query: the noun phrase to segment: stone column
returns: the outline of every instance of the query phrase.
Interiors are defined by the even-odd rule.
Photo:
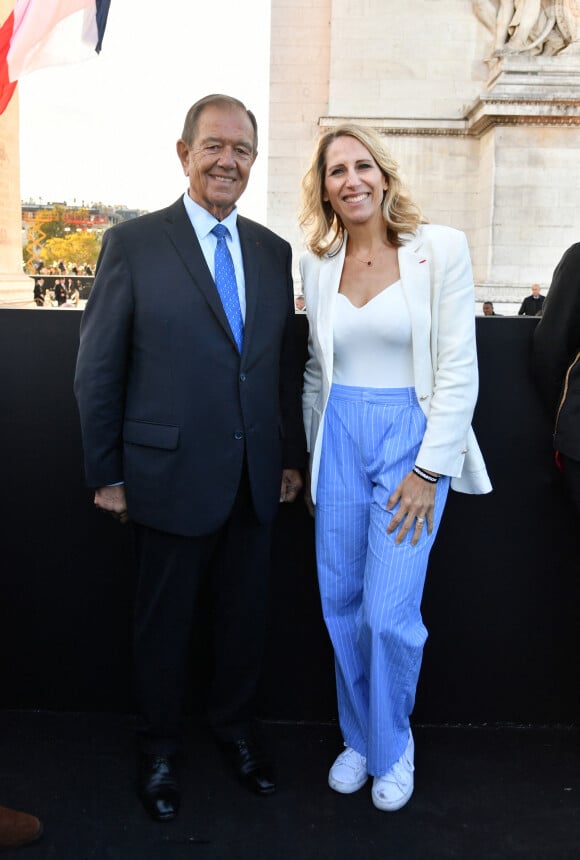
[[[19,131],[18,95],[16,91],[5,112],[0,116],[0,306],[23,305],[33,307],[33,280],[23,274],[21,201],[20,192]],[[13,0],[0,0],[0,16],[1,24],[5,21],[13,6]]]
[[[300,204],[300,180],[307,167],[319,133],[318,118],[328,112],[328,99],[332,0],[273,0],[271,7],[271,36],[269,138],[268,202],[267,222],[268,226],[293,244],[295,291],[300,292],[298,268],[299,257],[304,248],[302,234],[297,223],[297,214]]]
[[[578,145],[580,125],[580,55],[566,49],[554,56],[508,53],[489,62],[490,75],[485,89],[466,112],[469,133],[480,140],[486,156],[486,173],[493,179],[486,188],[480,171],[480,203],[487,197],[487,209],[478,233],[474,234],[473,258],[478,298],[510,302],[521,301],[533,283],[549,288],[553,270],[566,248],[578,240],[578,215],[580,179],[580,166]]]

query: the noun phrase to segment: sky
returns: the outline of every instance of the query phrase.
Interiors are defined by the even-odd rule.
[[[24,76],[19,83],[21,198],[43,203],[64,202],[72,206],[97,202],[151,211],[169,205],[188,187],[175,151],[175,142],[180,136],[186,111],[197,99],[211,92],[223,92],[241,99],[257,116],[260,134],[258,155],[247,189],[239,203],[241,213],[265,222],[266,205],[270,0],[221,0],[217,3],[188,0],[168,0],[158,5],[140,0],[112,0],[101,54],[87,61],[39,70]]]

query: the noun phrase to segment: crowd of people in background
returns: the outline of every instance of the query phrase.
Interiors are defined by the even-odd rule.
[[[67,307],[78,308],[80,299],[80,290],[82,286],[81,282],[72,278],[57,278],[49,281],[43,277],[39,277],[35,281],[33,292],[34,301],[37,307]]]
[[[94,271],[91,265],[78,266],[72,263],[65,264],[62,260],[51,266],[44,266],[38,261],[33,264],[34,283],[33,298],[36,307],[69,308],[78,308],[84,283],[80,278],[93,277]]]
[[[89,263],[82,266],[71,262],[66,264],[61,260],[50,266],[45,266],[39,261],[34,261],[28,266],[30,273],[36,276],[87,276],[92,277],[94,274],[94,268]]]

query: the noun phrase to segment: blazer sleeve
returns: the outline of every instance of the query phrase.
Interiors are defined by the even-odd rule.
[[[80,341],[74,385],[74,390],[79,408],[87,484],[95,488],[123,481],[122,431],[134,306],[130,268],[124,249],[114,228],[105,233],[93,287],[81,320]]]

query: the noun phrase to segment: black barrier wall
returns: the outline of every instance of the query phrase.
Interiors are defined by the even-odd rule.
[[[474,424],[494,485],[494,493],[480,498],[451,493],[430,565],[422,610],[429,632],[415,712],[418,723],[577,723],[580,711],[578,668],[580,648],[579,531],[552,460],[550,427],[538,401],[528,370],[533,318],[479,318],[480,395]],[[132,711],[130,634],[134,577],[130,531],[93,508],[91,494],[83,485],[80,433],[72,389],[80,313],[24,310],[0,310],[2,492],[2,549],[0,583],[1,708]],[[302,502],[281,508],[275,531],[269,639],[262,696],[262,716],[270,719],[324,721],[336,718],[331,650],[320,615],[313,548],[313,523]],[[195,650],[195,677],[207,675],[204,615],[202,602]],[[303,357],[306,351],[307,319],[296,315],[296,339]]]

